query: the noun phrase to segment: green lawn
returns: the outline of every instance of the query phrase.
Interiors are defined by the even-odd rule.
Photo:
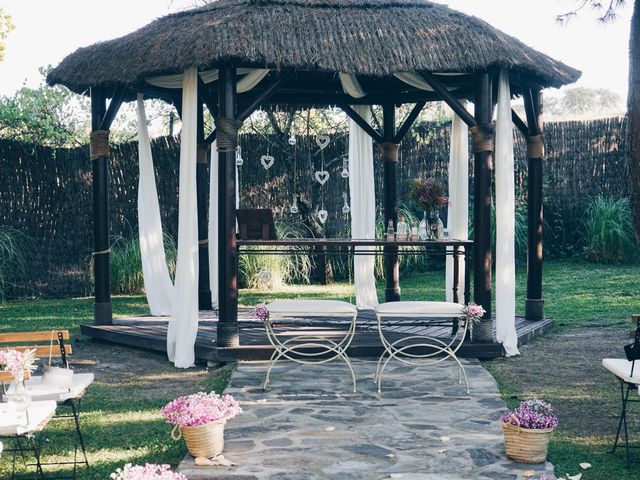
[[[175,444],[169,438],[170,427],[160,418],[159,409],[176,395],[204,389],[219,389],[226,384],[231,369],[209,371],[203,367],[187,372],[176,370],[160,355],[83,340],[74,344],[75,357],[97,362],[94,367],[98,379],[84,400],[84,427],[92,466],[86,478],[101,480],[123,463],[149,461],[176,464],[186,452],[181,443]],[[557,329],[548,338],[534,344],[521,358],[490,361],[487,365],[497,378],[504,397],[511,403],[534,392],[559,404],[575,401],[562,378],[537,384],[528,376],[544,377],[545,359],[540,347],[580,328],[612,325],[622,330],[633,312],[640,312],[640,268],[636,266],[604,266],[572,261],[552,261],[545,264],[545,286],[546,313],[556,319]],[[91,321],[93,300],[89,298],[59,299],[27,299],[0,304],[0,331],[68,328],[78,338],[80,325]],[[551,447],[551,460],[566,470],[579,462],[592,460],[600,466],[584,473],[583,480],[615,478],[640,478],[640,469],[635,467],[628,471],[622,462],[605,453],[610,437],[581,431],[579,427],[559,432]],[[290,286],[278,292],[240,291],[240,304],[251,305],[279,298],[340,298],[353,301],[353,289],[345,283],[328,286]],[[439,299],[443,297],[443,272],[435,271],[403,278],[403,299]],[[114,298],[114,315],[134,315],[148,313],[142,296],[120,296]],[[45,447],[59,456],[67,451],[71,444],[61,439],[70,427],[60,424],[47,429]],[[581,414],[589,415],[594,403],[615,391],[615,385],[610,382],[602,390],[580,399],[584,406]],[[519,310],[524,305],[525,272],[520,267],[517,293]],[[532,373],[524,367],[537,354],[542,367]],[[0,478],[5,478],[9,464],[7,454],[0,461]],[[126,372],[118,369],[123,363],[131,367]],[[598,476],[607,471],[615,472],[615,476]],[[381,299],[384,285],[378,284]]]

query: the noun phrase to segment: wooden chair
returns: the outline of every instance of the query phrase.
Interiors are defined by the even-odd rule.
[[[87,389],[94,379],[94,373],[73,373],[70,383],[58,386],[55,382],[43,381],[45,377],[40,375],[30,375],[25,371],[25,384],[33,401],[55,400],[59,406],[65,407],[70,413],[57,414],[53,418],[73,418],[76,435],[74,455],[73,461],[45,464],[41,465],[73,465],[73,478],[76,478],[78,464],[88,466],[88,461],[80,424],[81,401]],[[73,354],[72,346],[68,343],[70,336],[68,330],[51,330],[43,331],[0,333],[0,348],[12,348],[21,351],[35,349],[36,358],[48,358],[50,368],[53,357],[59,358],[62,369],[69,369],[68,356]],[[15,386],[11,383],[13,379],[9,372],[0,372],[0,380],[5,399]],[[82,459],[78,460],[78,450],[82,452]]]
[[[619,380],[621,396],[621,414],[616,436],[612,452],[616,452],[622,429],[624,429],[624,439],[627,463],[631,463],[630,449],[640,449],[640,445],[630,445],[629,441],[627,421],[627,408],[629,403],[640,403],[640,400],[634,397],[630,398],[630,392],[640,390],[640,315],[633,315],[631,335],[633,339],[633,343],[625,346],[626,359],[618,358],[614,358],[603,359],[602,363],[603,367],[613,374]]]

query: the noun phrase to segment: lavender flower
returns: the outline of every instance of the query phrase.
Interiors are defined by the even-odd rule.
[[[504,423],[510,424],[516,427],[519,422],[521,428],[528,429],[550,429],[558,427],[558,420],[550,404],[534,397],[535,398],[522,402],[514,411],[508,411],[499,419]]]
[[[208,393],[202,392],[186,396],[182,396],[177,398],[162,408],[161,413],[166,417],[167,423],[183,426],[196,426],[205,424],[213,421],[226,420],[233,418],[243,412],[237,401],[231,395],[224,395],[220,396],[213,392]]]
[[[260,305],[255,308],[253,313],[256,317],[264,322],[268,320],[269,318],[269,311],[266,305]]]
[[[145,464],[144,466],[127,464],[121,469],[119,468],[109,476],[113,480],[188,480],[185,475],[171,471],[169,465]]]

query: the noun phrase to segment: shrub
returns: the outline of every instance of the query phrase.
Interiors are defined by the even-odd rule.
[[[630,203],[628,198],[610,198],[598,196],[589,203],[583,222],[583,232],[584,254],[588,260],[600,263],[615,263],[628,260],[636,254],[636,247],[634,235],[634,229],[631,217]]]
[[[2,301],[26,279],[28,268],[26,252],[32,247],[32,241],[27,235],[13,228],[0,226],[0,301]]]

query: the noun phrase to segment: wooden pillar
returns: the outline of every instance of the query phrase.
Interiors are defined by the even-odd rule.
[[[92,122],[91,147],[93,202],[93,261],[94,283],[94,323],[98,325],[110,325],[112,321],[112,307],[110,291],[109,258],[110,247],[109,238],[108,176],[108,130],[101,130],[102,123],[106,113],[106,98],[103,88],[91,88],[91,118]]]
[[[384,164],[383,194],[384,216],[384,225],[385,233],[390,220],[396,229],[397,225],[397,168],[399,144],[394,143],[395,133],[395,104],[383,104],[383,141],[380,145],[382,151]],[[385,246],[384,251],[385,277],[385,302],[400,301],[399,268],[399,261],[397,253],[397,247]]]
[[[199,310],[211,310],[212,308],[209,274],[208,229],[208,206],[209,180],[208,157],[208,146],[204,141],[204,126],[203,105],[198,101],[197,131],[198,145],[196,175],[197,201],[198,235],[199,244],[198,255],[199,270],[198,279],[198,300]]]
[[[527,117],[528,133],[527,140],[528,178],[527,182],[528,202],[527,223],[528,229],[527,270],[527,298],[525,304],[525,319],[535,321],[543,319],[544,315],[544,302],[542,294],[543,235],[543,162],[544,152],[542,110],[542,92],[538,90],[530,90],[525,96],[525,109]]]
[[[238,286],[237,279],[236,211],[235,198],[235,160],[237,145],[237,132],[241,123],[237,119],[236,78],[236,69],[228,66],[224,66],[219,69],[218,91],[219,115],[216,126],[217,132],[217,147],[219,154],[219,225],[218,229],[219,252],[218,256],[219,282],[219,321],[217,327],[217,347],[239,347],[239,330],[237,316]]]
[[[493,144],[494,130],[492,122],[492,86],[491,77],[486,72],[476,75],[475,98],[475,118],[477,125],[471,128],[473,136],[474,168],[474,239],[473,252],[474,272],[474,302],[484,308],[486,312],[484,319],[488,320],[473,328],[475,340],[486,341],[493,341],[493,336],[491,332],[492,300],[491,277],[492,260],[491,239],[491,216],[492,194],[491,185],[493,169]],[[484,324],[484,328],[479,328]]]

